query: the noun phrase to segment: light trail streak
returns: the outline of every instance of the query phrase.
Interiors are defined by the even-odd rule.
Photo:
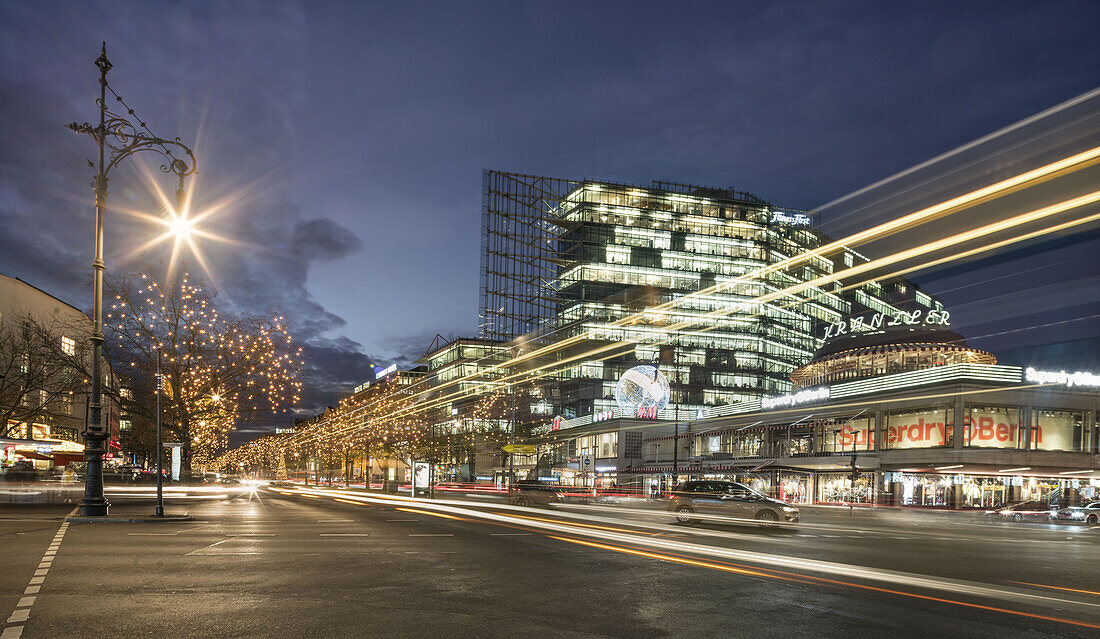
[[[976,597],[1055,607],[1076,606],[1093,612],[1100,608],[1100,604],[1060,598],[968,581],[819,560],[707,545],[659,537],[575,527],[566,522],[527,520],[497,512],[480,511],[465,507],[452,506],[453,500],[443,503],[407,498],[409,505],[425,511],[432,511],[504,525],[518,525],[544,532],[585,536],[611,542],[656,549],[661,551],[713,557],[725,560],[736,560],[801,571],[798,576],[810,578],[806,573],[818,573],[836,577],[844,577],[937,591],[964,592]],[[308,496],[335,496],[352,497],[345,494],[334,495],[323,491],[313,491],[316,495],[298,491]],[[360,500],[373,503],[373,496],[354,496]],[[755,566],[754,570],[773,570]],[[859,588],[876,589],[856,584]],[[910,595],[924,599],[923,595]],[[386,499],[377,503],[389,503]]]
[[[1013,583],[1051,589],[1087,594],[1100,596],[1100,592],[1088,590],[1069,588],[1035,583],[1018,581],[1013,581]]]
[[[447,514],[411,508],[397,507],[394,510],[442,518],[463,521],[472,521],[468,519]]]
[[[622,532],[635,534],[656,535],[661,533],[654,533],[639,531],[625,529],[577,522],[569,522],[569,525],[587,528],[618,532]],[[558,520],[512,514],[507,514],[507,516],[535,521],[562,523]]]
[[[670,554],[655,553],[636,549],[552,535],[547,536],[552,539],[599,549],[623,553],[686,565],[706,568],[749,576],[810,584],[823,583],[937,602],[989,611],[1090,628],[1100,628],[1098,624],[990,606],[878,587],[838,580],[765,569],[754,569],[748,566],[741,566],[721,562],[703,561]]]
[[[755,298],[748,305],[766,304],[826,283],[863,274],[905,260],[1006,230],[1095,202],[1100,200],[1100,191],[1033,211],[904,251],[779,291]],[[549,370],[514,373],[492,382],[499,385],[517,384],[547,376],[580,362],[589,361],[600,355],[605,359],[614,355],[606,355],[607,351],[632,350],[636,344],[631,341],[623,341],[602,346],[556,362]],[[1076,220],[983,247],[962,252],[958,255],[970,256],[1095,220],[1098,216],[1089,216],[1081,220]],[[477,395],[476,391],[459,391],[431,401],[398,411],[395,416],[424,412],[463,398]],[[673,334],[698,322],[682,322],[675,325],[653,329],[658,333]],[[708,314],[713,318],[728,315],[737,309],[719,309]],[[910,272],[927,268],[925,263],[906,268],[903,272]],[[931,261],[934,264],[941,264],[957,258],[950,256]],[[859,282],[846,288],[852,288],[866,282]],[[802,304],[800,299],[792,304]]]
[[[748,305],[762,305],[836,281],[862,275],[884,267],[1034,222],[1100,201],[1100,190],[1024,213],[931,242],[831,274],[752,299]],[[515,384],[540,378],[612,350],[635,348],[634,341],[620,341],[595,348],[554,363],[550,370],[514,373],[492,381],[499,385]],[[477,393],[461,390],[431,401],[397,411],[395,417],[429,410]],[[1098,218],[1094,215],[1025,234],[1024,240],[1076,226]],[[670,335],[700,323],[684,321],[670,326],[655,328],[655,332]],[[972,255],[1013,243],[1024,239],[1010,238],[988,247],[980,247],[961,253]],[[731,314],[739,309],[724,308],[709,312],[705,315],[712,319]],[[907,268],[907,272],[926,268],[924,263]],[[937,264],[952,260],[952,255],[932,261]]]
[[[1100,96],[1100,88],[1097,88],[1005,127],[944,153],[880,180],[872,184],[830,201],[820,206],[815,210],[823,210],[863,194],[898,179],[912,174],[939,162],[979,146],[1000,137],[1092,99]]]
[[[822,257],[830,252],[884,237],[957,212],[973,205],[1052,178],[1064,172],[1079,170],[1100,161],[1100,146],[912,213],[751,272],[742,277],[746,282],[722,283],[614,321],[609,326],[623,328],[636,323],[648,314],[669,310],[725,288],[743,286],[770,286],[762,276],[802,263],[815,256]],[[462,390],[462,383],[481,383],[498,388],[506,388],[547,377],[578,363],[597,358],[601,361],[634,349],[636,344],[632,341],[613,342],[567,358],[535,371],[520,371],[495,380],[488,377],[499,371],[538,357],[544,357],[586,340],[587,336],[574,336],[495,364],[486,369],[425,389],[417,394],[437,393],[450,387],[459,387],[458,391],[414,404],[387,416],[392,419],[426,412],[461,399],[483,394],[477,390]],[[810,300],[796,297],[801,293],[838,280],[862,275],[875,269],[1030,222],[1096,201],[1096,192],[916,247],[903,252],[753,298],[730,307],[720,308],[703,315],[703,320],[723,317],[748,307],[759,307],[792,297],[784,306],[800,305]],[[369,427],[354,423],[327,433],[293,433],[287,441],[317,442],[322,437],[342,437]],[[673,325],[650,328],[654,333],[670,336],[653,344],[666,343],[682,330],[703,323],[699,321],[684,321]],[[1029,239],[1084,223],[1075,221],[1027,234]],[[349,411],[345,419],[352,420],[384,400],[380,399]],[[949,256],[932,261],[936,265],[962,258]],[[903,272],[911,272],[928,267],[924,263],[906,268]],[[975,254],[992,249],[979,247],[963,254]],[[429,381],[425,379],[412,384],[406,392]],[[1002,246],[1015,242],[1011,239],[998,244]],[[864,281],[851,284],[845,288],[860,286]]]

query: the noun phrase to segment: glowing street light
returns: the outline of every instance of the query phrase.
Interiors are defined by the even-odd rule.
[[[175,217],[167,223],[168,232],[178,240],[189,241],[194,228],[194,221],[181,216]]]
[[[107,82],[107,74],[113,65],[108,61],[104,42],[101,52],[95,63],[100,73],[99,125],[73,122],[66,126],[75,132],[90,135],[98,146],[98,164],[91,164],[96,170],[94,183],[95,203],[95,255],[93,263],[94,285],[93,300],[92,367],[90,419],[85,432],[85,453],[86,469],[84,497],[78,505],[80,516],[107,516],[109,504],[104,496],[102,468],[109,434],[102,421],[103,335],[104,223],[108,190],[108,173],[123,160],[139,152],[150,151],[164,158],[161,172],[173,174],[177,179],[177,197],[183,206],[184,179],[195,173],[196,163],[193,151],[177,139],[164,139],[154,134]],[[132,119],[108,108],[107,91]],[[180,224],[176,227],[182,233],[189,225]],[[176,219],[187,221],[186,215],[183,211]]]

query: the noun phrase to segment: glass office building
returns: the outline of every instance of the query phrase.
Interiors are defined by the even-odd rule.
[[[552,360],[537,363],[556,369],[557,397],[545,398],[565,420],[615,409],[614,392],[619,377],[638,363],[656,363],[672,387],[670,401],[660,417],[672,419],[711,407],[732,405],[791,390],[791,372],[811,359],[823,343],[823,328],[859,312],[907,313],[915,308],[942,309],[942,305],[903,280],[886,284],[872,281],[844,290],[839,282],[827,281],[835,272],[868,260],[852,250],[834,249],[825,256],[807,254],[829,241],[816,227],[817,213],[776,206],[747,192],[659,182],[643,187],[587,180],[574,181],[490,172],[485,175],[485,205],[483,214],[482,337],[511,340],[525,335],[544,344],[557,344]]]

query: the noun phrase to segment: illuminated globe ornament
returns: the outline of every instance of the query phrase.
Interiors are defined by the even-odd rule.
[[[634,413],[640,408],[656,407],[658,411],[666,407],[670,398],[670,387],[666,378],[654,365],[639,365],[630,369],[621,377],[616,386],[615,399],[618,406],[624,413]]]

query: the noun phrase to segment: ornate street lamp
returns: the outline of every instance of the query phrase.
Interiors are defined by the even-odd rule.
[[[102,322],[103,308],[103,275],[105,268],[103,260],[104,222],[109,172],[123,160],[139,152],[150,151],[160,155],[165,162],[159,166],[162,173],[175,175],[177,179],[176,202],[182,206],[184,199],[184,178],[195,173],[196,165],[194,153],[177,138],[170,140],[157,137],[108,84],[106,76],[112,65],[107,58],[104,42],[101,55],[94,61],[100,72],[99,125],[72,123],[66,126],[75,132],[90,135],[98,146],[98,165],[89,161],[89,166],[97,169],[94,184],[96,216],[95,221],[95,257],[93,263],[94,282],[92,351],[93,357],[90,420],[84,433],[85,443],[86,476],[84,496],[78,507],[81,516],[106,516],[109,504],[104,496],[102,466],[109,434],[102,422],[102,352],[104,339]],[[135,122],[107,108],[108,91]]]

